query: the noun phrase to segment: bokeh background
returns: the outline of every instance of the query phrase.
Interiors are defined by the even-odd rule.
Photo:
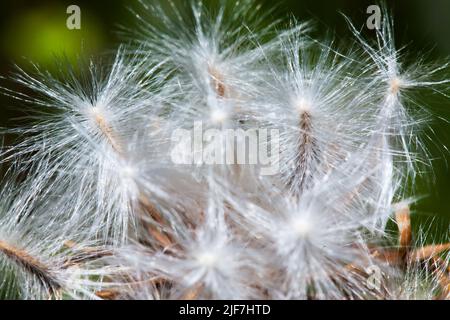
[[[54,68],[55,56],[65,55],[71,60],[75,61],[79,55],[102,55],[116,48],[121,40],[118,31],[120,25],[133,26],[133,17],[128,9],[136,5],[135,0],[73,0],[69,1],[55,0],[0,0],[0,76],[8,77],[14,70],[14,64],[21,66],[29,65],[30,60],[48,69]],[[433,168],[416,182],[417,195],[421,196],[420,201],[414,206],[413,227],[428,230],[428,242],[448,240],[450,221],[450,172],[448,162],[450,156],[445,146],[450,147],[450,103],[444,99],[425,94],[421,99],[435,116],[427,133],[434,133],[431,139],[425,140],[433,162]],[[444,60],[450,56],[450,0],[392,0],[386,2],[394,15],[397,45],[408,45],[408,50],[411,54],[410,63],[421,53],[426,53],[430,60]],[[344,39],[351,36],[341,12],[352,18],[361,27],[367,19],[366,8],[376,1],[336,0],[332,1],[318,0],[282,0],[277,2],[278,14],[286,16],[293,15],[301,21],[314,19],[316,23],[314,33],[319,36],[328,33],[338,39]],[[0,127],[9,127],[15,124],[14,119],[23,115],[23,111],[18,103],[4,95],[0,95]],[[81,30],[70,30],[66,29],[67,7],[73,3],[81,7]],[[0,85],[5,85],[10,89],[15,89],[14,83],[3,79]],[[271,7],[275,1],[260,0],[266,7]],[[146,0],[163,2],[168,0]],[[206,4],[215,0],[205,0]]]

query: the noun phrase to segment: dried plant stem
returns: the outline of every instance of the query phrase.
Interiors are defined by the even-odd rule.
[[[111,289],[109,290],[101,290],[96,292],[95,295],[100,298],[104,300],[112,300],[116,299],[119,295],[121,293],[117,290]]]
[[[160,225],[164,225],[165,221],[160,213],[150,201],[145,197],[140,197],[139,201],[142,208],[145,212],[149,214],[156,223]],[[152,224],[147,224],[147,228],[150,234],[165,248],[171,247],[174,242],[168,235],[161,230],[159,230],[159,227]]]
[[[69,240],[64,242],[64,245],[68,248],[76,250],[78,252],[74,256],[70,256],[64,264],[62,268],[67,268],[76,265],[84,263],[88,261],[94,260],[113,255],[113,253],[111,250],[107,250],[103,248],[91,247],[80,247],[73,241]]]
[[[122,294],[126,289],[122,287],[121,289],[118,288],[114,288],[96,291],[95,295],[102,299],[107,300],[113,300],[121,296]],[[155,277],[147,280],[139,281],[133,281],[127,282],[124,284],[128,287],[138,287],[143,285],[148,286],[146,285],[155,286],[161,286],[166,280],[166,279],[159,277]]]

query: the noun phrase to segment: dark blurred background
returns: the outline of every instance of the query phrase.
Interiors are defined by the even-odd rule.
[[[120,25],[133,27],[133,17],[127,8],[136,6],[136,1],[115,0],[101,1],[86,0],[82,1],[44,0],[0,0],[0,76],[8,76],[14,69],[14,64],[21,66],[28,65],[30,60],[52,70],[55,57],[64,54],[71,60],[75,61],[78,55],[100,55],[117,47],[121,40],[117,32]],[[450,104],[444,99],[425,94],[421,99],[435,116],[426,133],[434,132],[431,140],[425,140],[433,161],[433,171],[419,179],[416,183],[417,194],[423,198],[414,206],[413,225],[416,229],[420,226],[429,231],[429,241],[437,241],[448,240],[450,215],[450,172],[448,166],[449,154],[444,146],[450,146]],[[411,55],[409,63],[414,63],[414,57],[425,52],[430,60],[443,60],[450,56],[450,0],[398,0],[386,2],[394,15],[397,46],[406,45]],[[366,8],[377,1],[336,0],[332,1],[318,0],[282,0],[277,2],[279,14],[287,16],[292,14],[300,20],[316,20],[315,34],[320,36],[330,32],[337,39],[347,38],[351,36],[340,11],[353,19],[357,26],[362,26],[367,18]],[[3,94],[0,98],[0,127],[10,126],[14,123],[13,119],[24,114],[19,104]],[[81,8],[81,30],[70,30],[66,28],[67,7],[74,4]],[[259,0],[270,9],[275,1]],[[6,81],[7,88],[15,89],[14,83]]]

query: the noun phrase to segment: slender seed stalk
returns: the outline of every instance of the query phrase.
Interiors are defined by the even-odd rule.
[[[223,77],[219,71],[214,67],[210,65],[208,67],[208,73],[209,73],[212,84],[212,86],[216,93],[219,98],[225,98],[228,92],[227,88],[224,81]]]
[[[120,143],[118,138],[115,134],[112,128],[108,123],[104,116],[99,113],[100,112],[95,112],[95,120],[98,126],[98,127],[109,143],[113,149],[118,155],[123,156],[123,149],[121,143]]]

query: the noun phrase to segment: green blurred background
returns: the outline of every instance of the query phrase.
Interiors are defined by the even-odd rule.
[[[19,0],[0,0],[0,75],[6,76],[12,73],[14,64],[21,66],[27,65],[29,60],[51,70],[55,57],[64,54],[73,61],[79,55],[100,55],[115,48],[121,40],[117,32],[119,25],[133,26],[133,18],[128,8],[136,5],[136,1],[124,0],[93,1]],[[450,215],[450,171],[448,167],[449,154],[444,146],[450,146],[450,104],[443,99],[425,95],[420,99],[429,106],[436,119],[427,133],[434,131],[433,140],[425,140],[433,160],[433,171],[425,175],[417,181],[417,194],[424,197],[414,207],[413,225],[416,230],[419,226],[431,230],[428,241],[437,241],[448,240]],[[387,2],[389,8],[393,10],[395,22],[397,45],[408,45],[408,50],[412,55],[411,63],[419,52],[427,52],[430,60],[447,58],[450,54],[450,0],[398,0]],[[345,13],[359,26],[363,25],[367,19],[366,8],[377,1],[336,0],[332,1],[318,0],[284,0],[276,2],[279,14],[287,16],[291,13],[300,20],[316,20],[315,35],[322,35],[329,31],[338,39],[351,37],[347,26],[340,12]],[[0,126],[4,127],[13,125],[13,119],[24,114],[19,104],[2,94],[0,98]],[[81,9],[81,30],[67,30],[66,25],[67,14],[65,9],[72,4],[78,5]],[[275,1],[260,0],[269,9]],[[8,88],[15,89],[13,82],[5,82]]]

